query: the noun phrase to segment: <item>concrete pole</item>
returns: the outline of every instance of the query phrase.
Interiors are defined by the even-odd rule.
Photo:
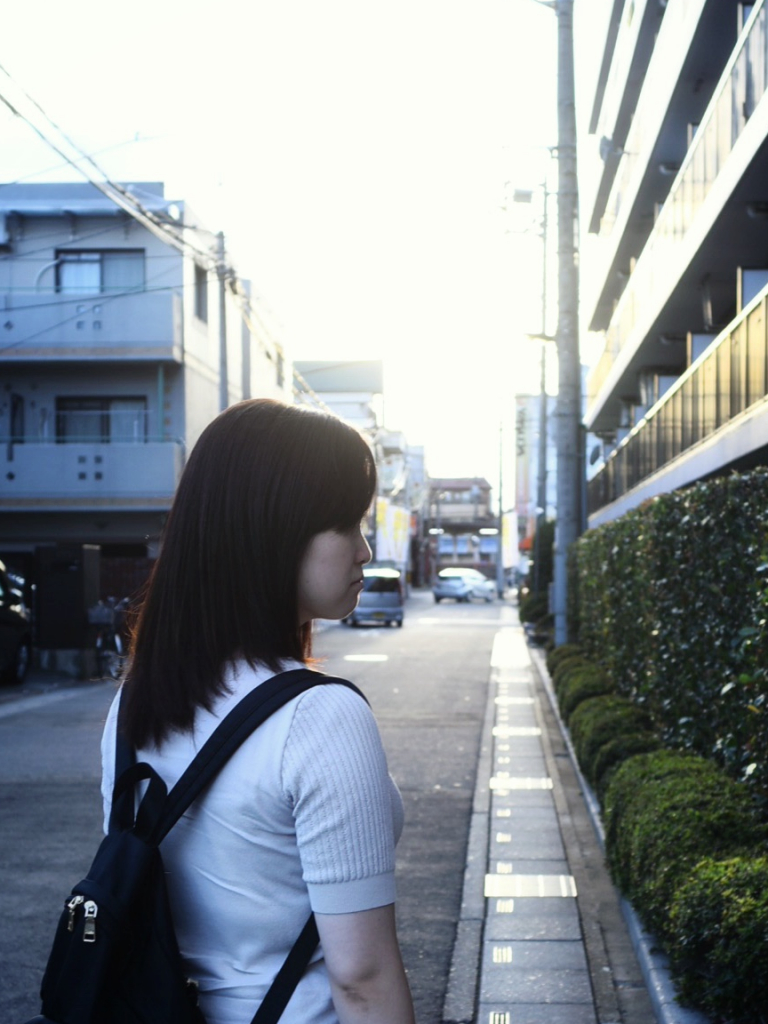
[[[503,598],[505,590],[505,584],[503,558],[503,419],[499,426],[499,481],[498,514],[497,554],[496,577],[497,593],[499,598]]]
[[[547,427],[548,416],[546,388],[547,288],[548,195],[546,178],[543,183],[542,244],[542,290],[541,331],[540,385],[538,464],[538,489],[536,523],[536,531],[534,539],[534,592],[541,593],[543,589],[543,582],[541,576],[541,535],[543,526],[546,520],[547,496]]]
[[[567,571],[568,551],[581,532],[581,393],[578,323],[578,276],[576,236],[578,220],[575,100],[573,57],[573,0],[557,0],[558,34],[558,209],[559,268],[557,344],[559,367],[559,385],[556,415],[557,439],[557,508],[554,563],[553,608],[555,623],[555,644],[560,645],[569,641],[567,615],[568,593]]]
[[[227,344],[226,313],[226,260],[225,239],[223,231],[217,234],[217,261],[216,265],[219,289],[219,410],[223,411],[229,406]]]

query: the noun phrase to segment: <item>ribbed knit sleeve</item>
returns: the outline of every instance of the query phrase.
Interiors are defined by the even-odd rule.
[[[346,913],[394,903],[395,830],[398,835],[402,822],[402,805],[397,790],[388,774],[386,759],[374,717],[366,702],[346,687],[331,684],[314,688],[302,696],[297,703],[283,756],[282,781],[285,795],[292,805],[304,880],[307,885],[313,910],[322,913]]]

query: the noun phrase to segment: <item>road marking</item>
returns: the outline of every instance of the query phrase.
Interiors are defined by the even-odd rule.
[[[474,626],[482,625],[485,626],[494,626],[498,628],[502,624],[500,619],[495,619],[475,617],[457,618],[452,620],[445,618],[424,617],[416,619],[417,625],[434,626],[441,625],[452,628],[457,625]]]
[[[384,662],[389,660],[389,656],[385,654],[353,654],[353,655],[344,655],[344,661],[355,662]]]
[[[115,688],[116,684],[111,681],[101,683],[95,683],[91,686],[85,685],[22,698],[0,705],[0,719],[72,698],[85,692],[102,689],[106,687]]]

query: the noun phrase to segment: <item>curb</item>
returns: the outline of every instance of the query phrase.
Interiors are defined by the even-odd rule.
[[[710,1019],[700,1012],[681,1006],[677,1001],[677,994],[669,970],[667,957],[655,949],[654,939],[644,929],[636,913],[628,901],[622,898],[620,904],[656,1016],[659,1024],[710,1024]],[[567,727],[562,720],[543,652],[529,644],[528,649],[531,660],[542,682],[559,727],[583,795],[601,849],[605,854],[605,837],[596,796],[581,773]]]
[[[469,1024],[475,1020],[485,919],[484,881],[487,868],[490,830],[490,790],[489,783],[492,773],[492,732],[495,708],[493,687],[494,669],[489,665],[486,704],[477,765],[461,905],[441,1021],[453,1024]]]

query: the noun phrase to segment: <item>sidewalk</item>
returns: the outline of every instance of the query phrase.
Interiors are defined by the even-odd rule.
[[[469,841],[464,894],[443,1021],[490,1024],[707,1024],[701,1015],[677,1006],[669,981],[629,908],[624,906],[605,869],[599,827],[565,737],[546,685],[549,681],[540,651],[529,650],[521,626],[510,623],[497,634],[493,650],[488,702]]]
[[[44,703],[53,703],[66,698],[73,690],[108,685],[116,685],[111,681],[95,680],[84,680],[60,671],[35,667],[29,669],[23,684],[19,685],[0,687],[0,719],[29,708],[37,707]]]

